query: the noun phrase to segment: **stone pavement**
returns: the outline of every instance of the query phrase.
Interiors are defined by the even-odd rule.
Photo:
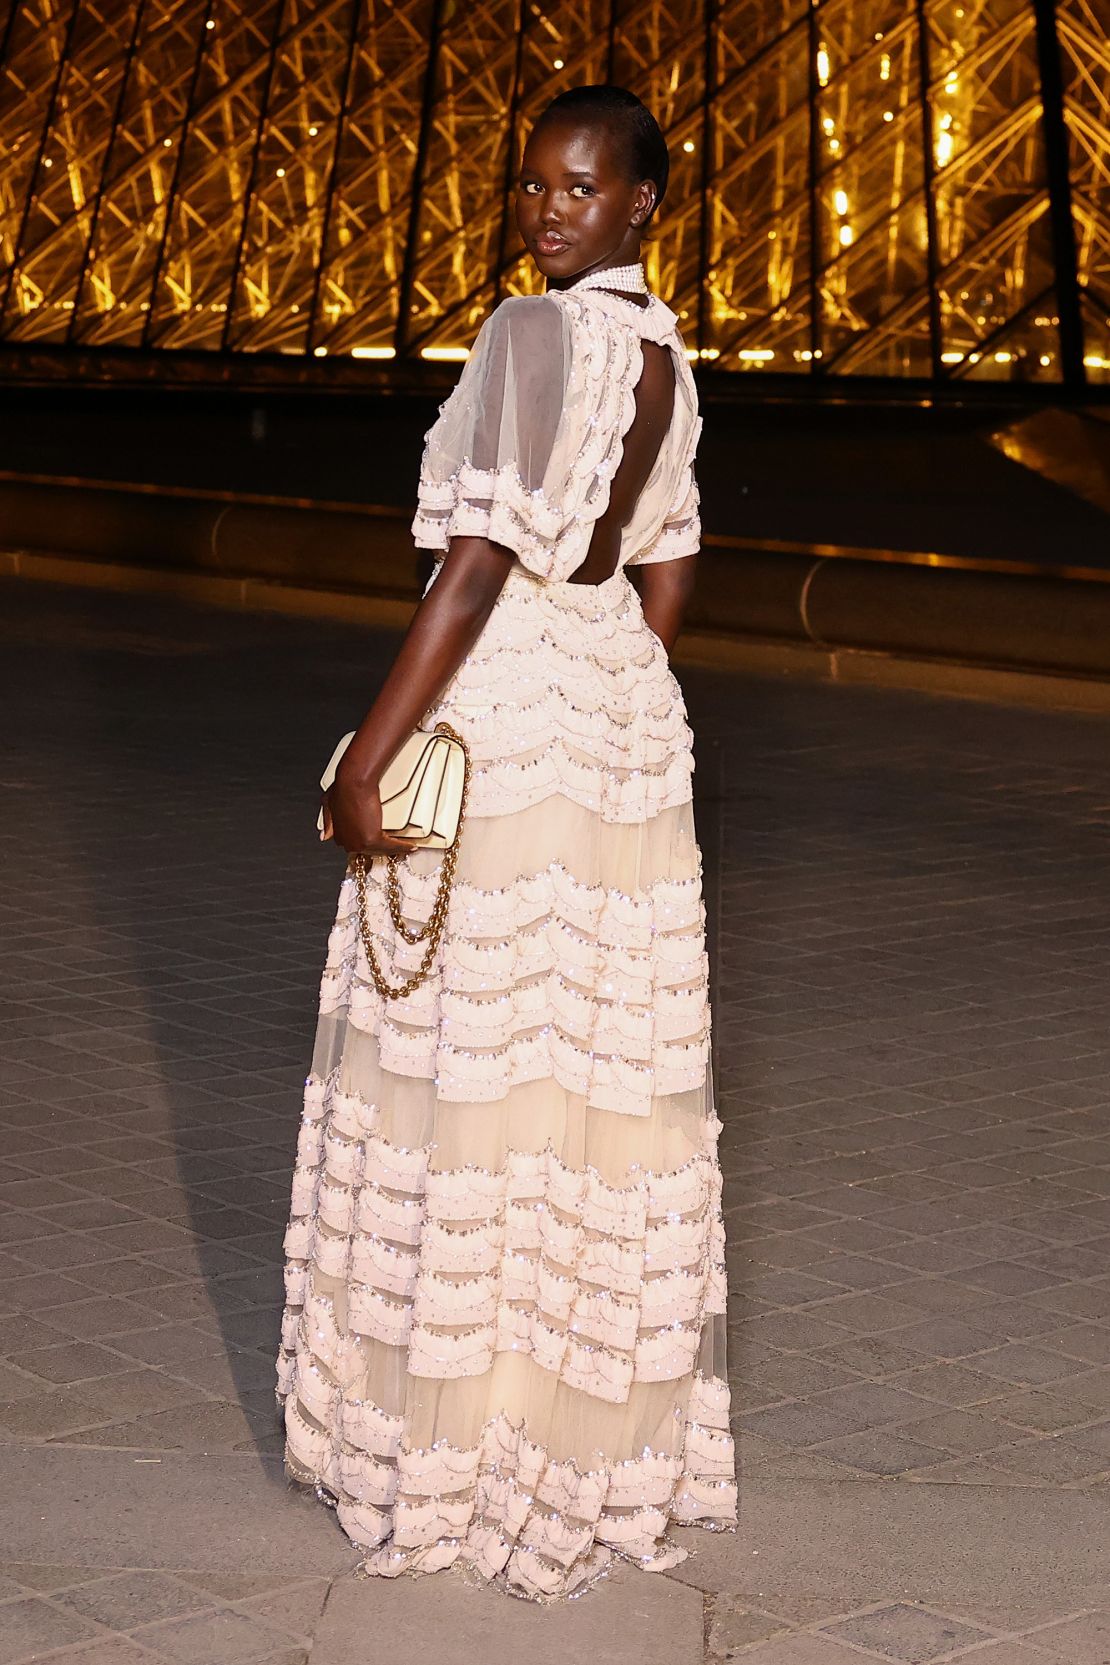
[[[737,1534],[685,1534],[695,1555],[665,1578],[625,1569],[567,1608],[543,1611],[447,1577],[387,1585],[352,1577],[354,1558],[329,1512],[284,1486],[272,1400],[280,1237],[318,974],[339,868],[314,842],[312,774],[379,674],[387,643],[366,632],[10,584],[0,591],[4,815],[0,835],[0,1151],[0,1665],[361,1665],[405,1651],[457,1665],[477,1653],[553,1665],[586,1650],[612,1665],[850,1665],[854,1662],[1105,1665],[1110,1659],[1110,757],[1106,721],[691,671],[684,677],[698,740],[699,817],[711,907],[732,1297],[731,1366],[742,1455],[742,1522]]]

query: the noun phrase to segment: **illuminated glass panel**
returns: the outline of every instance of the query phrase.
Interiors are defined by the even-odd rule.
[[[1110,383],[1110,0],[1062,0],[1056,13],[1064,83],[1064,109],[1070,149],[1072,206],[1084,327],[1084,364],[1089,381]]]
[[[0,336],[13,343],[304,355],[458,356],[503,294],[537,292],[541,280],[521,249],[512,217],[513,177],[523,136],[549,98],[563,87],[611,78],[636,90],[657,113],[672,145],[672,187],[645,250],[651,283],[679,312],[690,348],[708,368],[759,375],[1037,380],[1110,378],[1110,0],[1059,0],[1054,14],[1063,101],[1050,59],[1053,19],[1039,33],[1030,0],[475,0],[0,0]]]
[[[711,127],[712,165],[708,202],[709,215],[704,348],[721,368],[751,371],[765,369],[803,371],[811,360],[811,198],[809,190],[810,70],[805,16],[800,7],[783,13],[784,30],[779,40],[762,41],[745,33],[750,4],[726,7],[720,18],[717,59],[717,86]],[[751,38],[756,51],[747,61],[738,56],[737,46]]]
[[[386,356],[393,352],[410,220],[421,105],[427,72],[434,0],[359,0],[357,34],[328,210],[323,263],[319,276],[312,344],[314,351],[347,352],[356,349]]]
[[[489,0],[484,4],[444,5],[425,167],[417,201],[412,283],[400,329],[403,342],[412,348],[469,346],[493,299],[493,275],[501,247],[503,199],[509,151],[509,121],[518,55],[517,7],[513,0]]]
[[[614,38],[613,80],[637,93],[655,114],[668,136],[670,148],[670,176],[667,197],[644,251],[649,283],[692,321],[698,304],[701,228],[701,187],[705,133],[705,8],[702,0],[671,0],[666,4],[651,4],[617,11]]]
[[[188,124],[170,194],[167,234],[164,238],[144,343],[163,347],[218,348],[224,344],[247,198],[254,180],[254,160],[264,135],[274,51],[281,22],[282,0],[264,0],[241,10],[223,0],[209,6]]]
[[[150,308],[151,288],[166,225],[166,215],[188,112],[188,99],[208,11],[203,0],[178,0],[173,4],[159,6],[148,3],[139,8],[139,25],[117,113],[115,130],[103,172],[93,240],[70,340],[84,344],[139,346]]]
[[[930,312],[919,304],[928,282],[929,236],[921,97],[922,75],[918,21],[913,0],[874,0],[861,6],[840,0],[819,12],[816,64],[819,339],[826,372],[928,376],[931,366]]]

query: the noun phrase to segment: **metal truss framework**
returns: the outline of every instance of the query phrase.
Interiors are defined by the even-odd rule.
[[[317,355],[460,358],[496,299],[539,286],[512,224],[513,175],[522,137],[550,96],[567,85],[610,79],[634,88],[655,110],[672,143],[672,186],[647,256],[653,284],[682,315],[691,355],[733,372],[1058,382],[1110,381],[1110,0],[655,0],[392,0],[0,0],[0,336],[11,342]]]

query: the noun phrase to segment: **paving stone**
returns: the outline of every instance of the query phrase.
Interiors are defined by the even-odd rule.
[[[1103,1665],[1110,1656],[1110,1608],[1088,1613],[1061,1624],[1038,1629],[1027,1638],[1030,1643],[1051,1656],[1066,1660],[1072,1665]]]
[[[163,1366],[172,1371],[224,1353],[220,1336],[209,1329],[187,1324],[178,1324],[131,1332],[119,1337],[114,1344],[120,1352],[133,1359],[151,1365]]]
[[[1005,1393],[1005,1386],[996,1378],[990,1377],[978,1371],[958,1364],[939,1363],[924,1365],[893,1377],[892,1384],[911,1393],[953,1405],[968,1405],[997,1400]]]
[[[1023,1385],[1039,1385],[1056,1382],[1083,1374],[1082,1364],[1058,1353],[1052,1353],[1048,1349],[1022,1344],[1015,1344],[980,1354],[975,1360],[975,1367],[985,1374]]]
[[[863,1656],[855,1647],[849,1648],[826,1637],[810,1635],[797,1635],[758,1646],[740,1655],[747,1665],[789,1665],[858,1665]]]
[[[42,1594],[49,1594],[84,1583],[102,1576],[97,1569],[85,1567],[58,1565],[46,1563],[10,1562],[0,1564],[4,1573],[25,1589]]]
[[[895,1430],[869,1429],[849,1436],[828,1441],[820,1445],[818,1454],[826,1456],[837,1462],[874,1474],[886,1476],[900,1475],[936,1462],[943,1453],[937,1448],[904,1438]]]
[[[134,1570],[80,1585],[55,1595],[56,1604],[82,1617],[110,1629],[126,1631],[161,1620],[177,1617],[212,1605],[211,1599],[195,1588],[157,1571]]]
[[[1098,1325],[1076,1325],[1067,1329],[1055,1332],[1043,1338],[1042,1345],[1091,1364],[1110,1364],[1110,1328]]]
[[[913,1665],[923,1665],[955,1651],[989,1639],[987,1633],[926,1609],[898,1604],[828,1628],[827,1634],[870,1650],[883,1658]]]
[[[955,1360],[981,1353],[992,1347],[995,1337],[988,1331],[975,1327],[973,1319],[936,1317],[898,1330],[891,1338],[892,1342],[902,1348],[940,1358]],[[977,1360],[975,1368],[980,1368]]]
[[[71,1383],[94,1377],[110,1375],[120,1370],[123,1363],[120,1356],[92,1343],[76,1342],[17,1354],[11,1360],[18,1368],[55,1384]]]
[[[742,1649],[749,1658],[747,1651],[753,1643],[763,1641],[785,1629],[781,1621],[751,1608],[745,1603],[734,1598],[719,1597],[712,1603],[707,1618],[706,1652],[710,1661],[733,1659]]]
[[[235,1599],[236,1610],[257,1617],[276,1628],[288,1633],[290,1637],[310,1641],[328,1593],[328,1582],[320,1579],[289,1583],[278,1589]]]
[[[150,1652],[123,1636],[112,1636],[52,1656],[58,1665],[163,1665],[164,1657]]]
[[[105,1422],[109,1412],[106,1408],[99,1419],[104,1426],[84,1431],[82,1443],[115,1449],[183,1450],[201,1452],[236,1449],[241,1443],[273,1428],[276,1413],[265,1416],[246,1412],[238,1405],[220,1401],[202,1401],[182,1404],[122,1422]]]
[[[855,1383],[822,1394],[815,1402],[820,1408],[831,1411],[857,1428],[877,1427],[921,1416],[933,1408],[925,1401],[899,1387],[875,1383]]]
[[[142,1329],[149,1323],[149,1315],[144,1307],[135,1301],[112,1297],[100,1297],[77,1302],[45,1303],[40,1314],[43,1322],[65,1335],[89,1340],[108,1339]]]
[[[991,1413],[1017,1425],[1048,1433],[1053,1433],[1094,1421],[1097,1415],[1095,1408],[1045,1391],[1026,1390],[1021,1392],[1008,1394],[989,1403]]]
[[[990,1452],[989,1459],[992,1464],[1009,1472],[1032,1479],[1060,1484],[1086,1480],[1110,1471],[1110,1452],[1089,1449],[1084,1443],[1082,1430],[1071,1436],[1053,1435],[1028,1443]]]
[[[252,1616],[230,1609],[224,1609],[135,1628],[134,1638],[139,1644],[182,1665],[255,1665],[271,1656],[285,1642],[282,1634]]]
[[[741,1420],[741,1425],[745,1431],[790,1447],[809,1446],[847,1432],[854,1425],[852,1419],[812,1403],[799,1402],[781,1405],[746,1415]]]
[[[59,1649],[95,1635],[94,1626],[39,1599],[31,1598],[6,1603],[3,1607],[0,1628],[0,1665],[23,1665],[49,1651]]]
[[[107,1420],[99,1404],[79,1389],[61,1388],[43,1392],[35,1398],[21,1398],[0,1403],[0,1426],[13,1434],[35,1439],[48,1438],[88,1428]]]
[[[533,1665],[564,1665],[568,1659],[591,1657],[605,1660],[607,1665],[698,1665],[703,1657],[703,1602],[698,1591],[666,1578],[646,1578],[635,1569],[621,1568],[585,1597],[550,1609],[523,1601],[503,1601],[490,1613],[491,1591],[474,1588],[460,1577],[442,1580],[432,1609],[420,1580],[397,1579],[383,1590],[375,1579],[336,1580],[314,1639],[313,1654],[331,1665],[366,1665],[367,1635],[373,1634],[376,1652],[383,1657],[419,1656],[447,1660],[493,1657],[492,1646],[506,1659],[528,1658]]]
[[[1102,720],[684,672],[699,749],[698,802],[711,922],[730,1291],[730,1358],[745,1467],[742,1505],[764,1523],[760,1537],[712,1543],[662,1581],[618,1573],[563,1620],[444,1585],[345,1584],[328,1645],[365,1663],[365,1614],[373,1609],[375,1647],[410,1638],[448,1658],[469,1626],[481,1647],[495,1606],[526,1653],[621,1652],[636,1663],[701,1657],[700,1578],[718,1600],[715,1654],[780,1665],[936,1657],[937,1624],[984,1635],[955,1649],[1014,1665],[1053,1627],[1074,1622],[1094,1530],[1072,1531],[1110,1469],[1110,954],[1110,758]],[[331,1517],[285,1498],[271,1394],[281,1235],[306,1047],[337,872],[307,847],[298,782],[381,656],[382,638],[331,626],[202,614],[145,601],[21,589],[0,625],[28,824],[0,845],[0,923],[17,996],[1,1016],[0,1271],[6,1363],[0,1367],[0,1459],[41,1506],[21,1520],[29,1554],[72,1553],[73,1533],[49,1534],[46,1509],[96,1509],[105,1494],[140,1503],[105,1527],[120,1545],[142,1516],[144,1553],[159,1544],[159,1573],[40,1567],[6,1572],[15,1588],[65,1596],[45,1608],[77,1620],[79,1602],[140,1576],[167,1599],[235,1604],[223,1635],[192,1629],[188,1610],[147,1623],[198,1660],[300,1665],[320,1586],[273,1573],[283,1532],[327,1570],[353,1560]],[[993,1555],[999,1620],[926,1599],[981,1554]],[[191,832],[167,899],[165,844],[131,832],[130,804],[156,790],[168,822]],[[81,795],[87,845],[62,848],[46,807],[58,779]],[[179,1569],[220,1531],[266,1568]],[[57,1644],[89,1665],[132,1658],[139,1643],[107,1635]],[[285,666],[329,656],[328,693],[284,697]],[[1035,1637],[1011,1638],[1031,1581],[1053,1586]],[[811,1567],[817,1580],[862,1580],[840,1611],[800,1587]],[[794,1605],[767,1606],[758,1585],[778,1553]],[[902,1540],[914,1544],[912,1577],[874,1582]],[[1017,1578],[1011,1546],[1048,1521]],[[166,1497],[189,1497],[189,1519],[157,1518]],[[31,1445],[53,1485],[17,1468]],[[192,1515],[218,1492],[219,1506],[202,1536]],[[189,1478],[210,1450],[229,1471]],[[912,1583],[939,1543],[931,1590]],[[167,724],[175,735],[173,771],[160,767]],[[906,1514],[879,1514],[885,1498],[906,1499]],[[214,813],[212,773],[231,784]],[[1058,1656],[1087,1665],[1072,1635]],[[176,1657],[145,1636],[142,1657]]]
[[[998,1447],[1012,1444],[1021,1437],[1020,1431],[996,1417],[962,1410],[950,1410],[922,1420],[902,1423],[898,1430],[900,1437],[953,1452],[976,1453],[993,1451]]]

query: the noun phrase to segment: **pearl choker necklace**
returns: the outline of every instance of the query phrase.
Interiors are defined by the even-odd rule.
[[[595,271],[569,285],[571,292],[589,289],[597,289],[630,293],[648,294],[648,287],[642,262]]]

